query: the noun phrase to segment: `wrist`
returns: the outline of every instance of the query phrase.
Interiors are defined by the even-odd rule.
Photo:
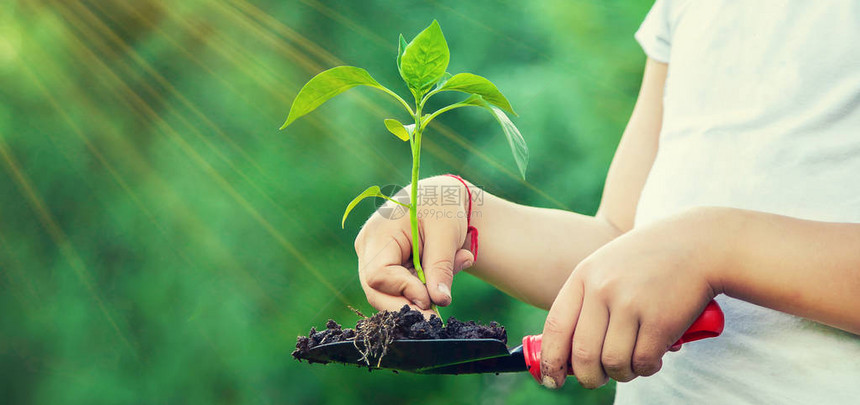
[[[696,207],[687,211],[680,216],[683,225],[682,238],[693,242],[693,254],[699,256],[700,260],[696,261],[703,278],[715,295],[725,293],[733,274],[743,262],[741,249],[745,244],[743,239],[745,222],[743,210],[724,207]]]

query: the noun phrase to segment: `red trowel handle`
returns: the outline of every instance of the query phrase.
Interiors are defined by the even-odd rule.
[[[682,344],[702,339],[716,337],[722,333],[724,326],[724,316],[718,304],[712,300],[708,304],[700,316],[694,322],[683,335],[672,347],[674,349],[680,348]],[[541,383],[540,359],[542,335],[532,335],[523,337],[522,346],[526,365],[529,371],[536,380]]]

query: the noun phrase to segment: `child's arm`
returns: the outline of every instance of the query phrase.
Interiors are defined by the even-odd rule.
[[[607,177],[603,201],[598,214],[594,217],[558,210],[529,207],[515,204],[485,193],[483,204],[473,207],[472,222],[480,232],[479,259],[470,272],[518,298],[543,308],[549,308],[560,288],[578,263],[594,251],[632,228],[637,202],[656,153],[662,114],[662,97],[667,65],[648,60],[639,97]],[[465,207],[439,206],[420,206],[420,210],[431,209],[442,215],[422,218],[419,222],[422,236],[422,261],[428,281],[426,289],[409,270],[411,241],[408,219],[388,220],[378,212],[369,219],[357,237],[355,245],[359,261],[360,281],[369,301],[376,309],[395,309],[409,303],[427,310],[431,301],[439,305],[447,305],[451,302],[449,293],[454,273],[474,263],[472,254],[463,247],[466,239]],[[463,187],[457,180],[443,176],[422,180],[421,186],[439,187],[444,186]]]
[[[729,241],[732,254],[729,263],[713,270],[709,277],[717,292],[762,306],[793,314],[860,335],[860,223],[834,223],[811,221],[765,213],[724,208],[701,209],[700,215],[712,224],[712,228]]]
[[[833,326],[860,335],[860,224],[815,222],[759,212],[727,208],[702,207],[632,231],[606,245],[581,262],[568,280],[552,306],[545,325],[542,346],[542,367],[545,385],[556,387],[562,385],[569,360],[582,386],[594,388],[605,383],[607,376],[622,381],[653,374],[660,369],[662,356],[692,322],[709,300],[720,293]]]

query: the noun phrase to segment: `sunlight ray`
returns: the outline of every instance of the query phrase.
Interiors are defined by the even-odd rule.
[[[22,170],[6,144],[4,135],[0,133],[0,157],[4,161],[7,172],[15,181],[18,186],[20,192],[28,202],[41,224],[52,240],[58,247],[62,255],[73,270],[78,279],[84,286],[91,297],[95,301],[106,320],[114,331],[118,338],[137,360],[138,355],[134,347],[121,329],[104,303],[99,293],[93,284],[92,277],[89,270],[81,257],[64,232],[57,223],[42,199],[37,193],[28,177]]]
[[[244,94],[240,92],[225,79],[215,73],[209,67],[167,34],[155,24],[147,19],[149,26],[153,28],[184,54],[193,62],[205,70],[218,80],[226,85],[229,89],[239,96],[244,98]],[[283,214],[285,214],[285,210],[269,194],[264,192],[256,183],[249,180],[251,187]],[[248,58],[237,57],[224,53],[221,47],[215,47],[225,58],[235,65],[241,68],[245,66],[243,62]],[[281,94],[270,90],[272,87],[264,84],[261,87],[267,90],[271,94],[276,96],[284,103],[288,103],[289,99]],[[198,30],[193,30],[190,25],[186,25],[186,29],[194,35],[199,35]],[[119,2],[125,7],[129,7],[135,14],[140,15],[140,13],[133,7],[127,5],[123,2]],[[319,129],[323,128],[320,121],[314,120],[313,125]],[[245,74],[249,77],[256,79],[256,75],[244,69]],[[204,42],[209,42],[208,38],[195,38]],[[341,138],[334,137],[336,141],[341,142]],[[177,18],[177,22],[182,24],[181,18]],[[172,10],[168,5],[167,10]],[[250,100],[244,99],[250,104]],[[321,131],[327,135],[327,131]],[[292,220],[291,216],[286,217]],[[327,227],[319,227],[327,229]]]
[[[465,13],[461,12],[450,6],[443,4],[436,0],[426,0],[435,6],[468,22],[473,25],[478,27],[492,34],[494,38],[501,38],[508,42],[517,46],[531,50],[545,60],[549,60],[552,58],[548,54],[520,40],[505,34],[501,31],[490,26],[484,23],[479,19],[474,18]]]
[[[322,14],[343,25],[376,43],[377,44],[384,47],[390,47],[391,41],[385,39],[375,33],[371,30],[365,28],[361,25],[342,15],[335,10],[323,4],[316,0],[299,0],[303,3],[310,6],[318,11]]]
[[[156,28],[159,33],[197,65],[206,70],[214,77],[226,83],[230,83],[219,76],[206,65],[190,52],[179,44],[178,41],[174,40],[165,32],[159,28],[153,23],[149,21],[150,28]],[[279,212],[282,214],[284,219],[290,222],[295,226],[299,226],[295,216],[288,214],[281,204],[278,203],[270,194],[266,192],[254,182],[249,179],[246,179],[250,186]],[[331,231],[330,227],[325,227],[318,223],[315,229],[325,229],[327,234],[336,238],[335,234]],[[140,14],[132,8],[133,12]],[[235,89],[231,87],[235,92]]]
[[[186,99],[159,75],[144,61],[138,56],[112,32],[107,33],[124,51],[131,52],[132,57],[143,66],[151,74],[163,84],[187,106],[191,107],[192,111],[208,124],[213,129],[222,134],[218,128]],[[219,155],[224,160],[256,191],[274,207],[283,214],[286,214],[282,207],[267,193],[260,188],[253,179],[249,177],[230,162],[223,156],[223,155]],[[190,127],[192,126],[181,115],[178,117]],[[293,216],[285,215],[286,218],[293,222]],[[100,21],[99,25],[106,28]],[[327,226],[323,229],[330,229]],[[249,157],[249,161],[254,160]]]
[[[22,70],[30,81],[38,88],[47,101],[62,118],[71,129],[74,134],[83,142],[87,149],[98,161],[111,177],[120,187],[153,225],[163,233],[167,232],[146,205],[142,203],[140,199],[134,191],[122,177],[117,170],[107,159],[101,151],[96,147],[76,124],[67,111],[60,104],[53,95],[30,68],[31,64],[23,60],[22,66]]]
[[[9,242],[1,228],[0,231],[0,273],[3,273],[7,278],[10,286],[5,290],[9,293],[15,295],[17,300],[21,303],[24,308],[30,309],[43,306],[38,293],[30,278],[24,274],[23,267],[20,261],[15,256],[13,251],[8,245]]]
[[[297,227],[301,226],[296,221],[295,216],[291,215],[285,211],[281,204],[279,204],[268,194],[262,191],[262,190],[259,186],[252,182],[250,184],[252,188],[264,197],[276,210],[282,214],[284,219],[292,224]],[[321,229],[325,229],[328,231],[326,233],[330,235],[332,239],[338,239],[330,227],[325,227],[320,224],[314,228]],[[310,240],[315,240],[317,235],[313,234]]]
[[[298,33],[249,2],[244,0],[231,0],[231,4],[257,20],[264,22],[271,29],[294,42],[298,44],[303,48],[325,62],[328,65],[333,66],[342,64],[344,63],[325,49],[317,45],[312,41]]]
[[[220,2],[211,3],[220,10],[222,15],[227,17],[247,28],[259,36],[265,37],[268,42],[275,48],[288,56],[291,61],[297,61],[300,66],[306,71],[311,72],[318,72],[325,68],[321,65],[292,47],[289,43],[279,40],[263,30],[252,20],[242,13]]]
[[[260,296],[273,305],[275,302],[260,285],[256,278],[236,260],[214,235],[212,231],[206,229],[204,223],[193,212],[186,207],[180,197],[173,192],[161,178],[156,177],[160,182],[163,188],[172,192],[167,195],[173,195],[173,200],[178,202],[185,215],[181,217],[193,220],[195,225],[192,229],[202,229],[198,233],[212,237],[214,242],[223,247],[216,250],[227,263],[228,268],[238,270],[244,282]],[[120,101],[129,105],[131,109],[141,108],[146,115],[153,119],[168,139],[180,136],[168,126],[165,128],[161,125],[166,125],[144,101],[114,72],[91,50],[73,34],[69,37],[78,43],[78,49],[86,53],[84,60],[95,62],[111,78],[118,84],[127,98],[116,95]],[[150,167],[149,172],[154,172]]]
[[[54,109],[63,119],[78,139],[82,141],[89,151],[117,184],[126,194],[132,202],[158,231],[162,235],[167,239],[169,232],[137,194],[131,186],[102,152],[85,134],[46,86],[39,78],[35,71],[31,68],[32,64],[22,59],[22,70],[34,86],[39,89],[44,97]],[[169,249],[188,265],[192,264],[190,258],[174,244],[169,244]],[[90,105],[86,97],[80,97],[75,98],[81,103]],[[90,111],[99,111],[93,105]],[[50,58],[44,57],[43,62]],[[39,64],[44,67],[44,63]]]
[[[133,97],[144,110],[153,119],[160,130],[164,133],[213,180],[225,192],[230,196],[270,234],[280,246],[286,250],[305,268],[345,304],[349,304],[346,299],[304,255],[273,226],[225,179],[174,129],[166,122],[130,89],[126,88],[127,93]],[[99,59],[95,54],[90,51],[94,59]],[[66,13],[66,17],[74,17]],[[108,71],[113,75],[115,75],[112,71]]]
[[[291,47],[285,46],[286,42],[274,35],[258,27],[252,21],[242,21],[239,18],[239,22],[250,29],[255,31],[258,35],[267,39],[272,45],[288,55],[291,59],[300,58],[306,58]],[[366,109],[374,114],[380,119],[392,116],[388,111],[362,94],[349,94]],[[310,67],[307,69],[310,73],[314,73],[323,69],[323,66],[310,63],[305,64]],[[327,59],[336,64],[341,65],[344,63],[333,56],[329,55]],[[448,162],[453,163],[455,160],[449,159]],[[245,17],[250,20],[250,17]]]
[[[123,1],[117,1],[113,4],[121,5],[125,11],[133,14],[140,20],[145,22],[147,28],[156,32],[176,49],[181,52],[183,56],[205,71],[212,77],[220,82],[226,88],[249,105],[254,105],[253,101],[248,98],[246,94],[238,89],[228,80],[219,75],[208,65],[200,60],[200,58],[186,48],[177,40],[171,36],[157,23],[153,21],[143,13],[136,7]],[[119,22],[107,12],[99,1],[88,2],[88,4],[98,10],[100,14],[104,15],[111,19],[116,25]]]
[[[220,10],[224,10],[223,15],[232,19],[243,26],[255,32],[258,36],[263,38],[272,46],[286,55],[291,60],[299,59],[307,72],[315,75],[326,68],[314,62],[272,34],[261,29],[248,17],[223,5]],[[374,144],[355,142],[361,144],[363,148],[371,151],[377,159],[364,161],[372,167],[376,165],[371,163],[385,163],[391,171],[396,172],[397,168],[388,160],[384,158],[379,150]],[[299,86],[282,73],[278,72],[273,72],[278,82],[286,84],[286,88],[298,89]],[[319,124],[314,124],[322,133],[327,133],[325,125],[321,124],[321,118],[313,116],[305,118]],[[347,96],[365,103],[370,103],[367,98],[359,93],[350,92]],[[284,98],[284,105],[288,105],[292,102],[292,98]],[[353,154],[358,157],[364,158],[363,154],[354,151]],[[343,137],[333,136],[339,142]],[[249,55],[247,59],[255,59],[253,55]],[[261,63],[257,65],[266,65]]]
[[[169,92],[181,100],[185,106],[190,108],[193,112],[211,128],[226,137],[223,132],[169,83],[115,34],[100,21],[95,21],[102,29],[123,52],[131,55],[134,60],[144,68],[147,72],[168,89]],[[187,121],[185,117],[180,114],[176,113],[177,118],[197,135],[208,146],[214,151],[219,158],[226,163],[249,185],[275,207],[283,212],[283,208],[250,177],[237,167],[225,156],[216,149],[213,144],[209,143],[202,134],[197,131],[191,123]],[[253,162],[259,169],[262,174],[262,169],[249,155],[248,160]],[[90,13],[91,20],[96,17]],[[152,94],[157,96],[155,91],[151,90]]]
[[[242,276],[242,282],[251,290],[274,306],[274,300],[260,287],[260,283],[252,276],[250,272],[233,257],[211,229],[209,229],[196,212],[188,207],[182,199],[164,178],[160,175],[125,137],[119,136],[110,140],[117,145],[116,150],[122,151],[122,161],[127,165],[133,166],[135,172],[144,173],[153,181],[158,190],[158,196],[169,201],[168,205],[181,214],[177,216],[183,219],[183,223],[179,228],[185,230],[188,235],[203,235],[218,247],[215,251],[221,254],[215,261],[225,265],[226,268],[238,270],[237,275]],[[94,103],[93,105],[79,88],[75,88],[76,99],[91,111],[95,111],[94,121],[101,125],[112,122]],[[182,251],[178,251],[176,244],[169,244],[169,248],[190,268],[195,267],[195,262]],[[116,134],[121,133],[117,128],[107,130],[103,133]],[[165,228],[160,227],[165,238],[169,240],[169,231]],[[68,122],[73,129],[78,128],[74,123]],[[121,101],[127,102],[120,97],[116,97]],[[44,62],[39,66],[46,66]]]
[[[131,47],[84,5],[76,2],[71,2],[84,16],[84,18],[107,38],[119,48],[119,52],[129,56],[153,78],[172,95],[178,99],[180,104],[187,108],[233,150],[238,153],[265,177],[265,172],[259,164],[239,145],[216,125],[189,100],[147,62]],[[235,171],[248,181],[253,182],[236,165],[207,139],[202,134],[199,138],[217,155]]]
[[[271,83],[278,83],[287,89],[298,89],[298,85],[281,74],[274,72],[264,63],[257,61],[256,56],[247,52],[230,38],[222,36],[216,30],[208,35],[206,43],[219,41],[226,46],[211,46],[212,49],[241,70],[249,77],[256,81],[264,91],[285,106],[290,104],[295,93],[290,94],[274,89],[282,86],[273,86]],[[395,166],[381,155],[378,150],[367,143],[350,137],[337,136],[330,131],[330,127],[323,123],[322,119],[318,117],[307,117],[305,121],[317,129],[317,133],[322,135],[342,146],[346,150],[353,151],[353,155],[369,167],[373,167],[373,162],[382,162],[391,170],[396,170]],[[174,22],[184,27],[186,31],[195,35],[201,35],[188,22],[168,12]],[[264,81],[254,72],[249,71],[249,62],[256,66],[270,78],[270,84]],[[274,78],[276,74],[281,78]],[[375,157],[376,161],[370,158]]]

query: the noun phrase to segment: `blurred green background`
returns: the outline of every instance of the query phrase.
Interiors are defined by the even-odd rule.
[[[408,146],[386,132],[381,118],[407,119],[394,102],[370,89],[353,89],[282,132],[277,132],[299,87],[317,72],[343,63],[367,68],[382,84],[406,94],[394,64],[399,32],[410,38],[438,18],[452,51],[450,72],[475,72],[497,83],[521,116],[514,119],[532,149],[526,182],[521,181],[501,131],[488,113],[477,109],[460,109],[438,119],[424,137],[422,177],[448,172],[459,173],[488,191],[520,203],[593,213],[597,207],[606,170],[632,107],[645,59],[632,37],[651,1],[273,0],[170,1],[162,0],[63,1],[5,0],[0,7],[0,404],[196,403],[259,404],[376,403],[449,404],[611,403],[615,386],[586,392],[573,381],[557,393],[541,389],[528,375],[422,376],[299,363],[289,358],[297,336],[331,318],[348,325],[356,321],[347,304],[371,313],[358,284],[352,240],[374,204],[362,203],[342,230],[338,227],[346,203],[369,184],[407,184],[410,161]],[[512,341],[541,330],[545,313],[515,301],[464,273],[455,281],[453,303],[443,314],[506,324]]]

